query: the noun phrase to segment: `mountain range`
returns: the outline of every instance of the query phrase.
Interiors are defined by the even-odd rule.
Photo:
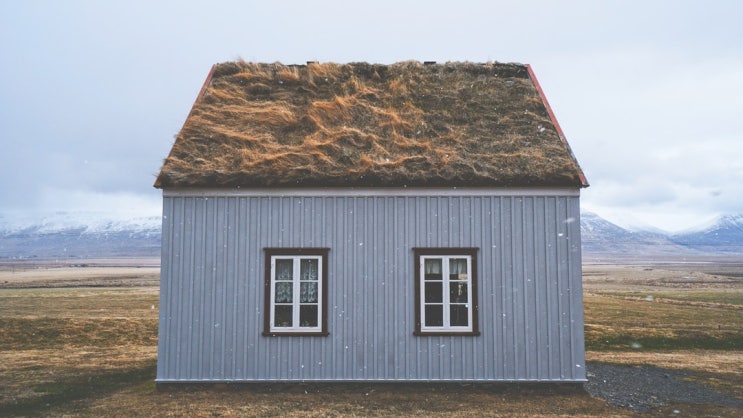
[[[123,217],[113,217],[99,213],[88,212],[70,213],[65,211],[41,216],[18,216],[0,215],[0,259],[58,259],[125,257],[150,257],[159,256],[161,239],[161,216]]]
[[[727,215],[719,217],[714,223],[702,229],[696,229],[678,233],[667,233],[653,229],[629,230],[612,223],[594,213],[584,212],[581,216],[581,233],[583,254],[588,258],[596,257],[615,258],[654,259],[689,257],[707,257],[712,256],[739,257],[743,259],[743,215]]]
[[[156,257],[160,255],[161,216],[147,216],[131,218],[114,218],[97,213],[75,213],[59,212],[41,217],[24,217],[0,215],[0,259],[32,259],[130,257]],[[582,244],[584,257],[596,259],[647,259],[686,258],[716,256],[743,257],[743,215],[730,215],[721,217],[713,224],[703,229],[674,234],[665,233],[654,230],[629,230],[612,223],[594,213],[584,212],[581,217]]]

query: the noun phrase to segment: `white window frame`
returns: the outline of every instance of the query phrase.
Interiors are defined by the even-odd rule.
[[[269,264],[267,269],[270,279],[266,281],[267,305],[266,313],[268,317],[265,322],[264,335],[278,335],[287,334],[296,335],[300,334],[321,335],[327,335],[326,307],[325,298],[327,275],[327,250],[319,248],[320,253],[311,249],[288,249],[284,255],[282,249],[266,249],[267,253],[266,260]],[[291,326],[276,326],[275,322],[276,302],[276,283],[285,281],[276,281],[276,260],[292,260],[292,289],[292,319]],[[311,281],[317,283],[317,301],[310,303],[302,303],[300,298],[301,292],[301,271],[300,267],[302,260],[316,260],[318,269],[316,281]],[[304,305],[316,305],[317,311],[316,326],[300,326],[300,307]],[[283,302],[278,305],[288,305]]]
[[[416,306],[417,312],[416,335],[448,335],[452,334],[479,335],[477,318],[478,310],[476,305],[477,289],[476,249],[432,249],[422,248],[415,250],[417,269],[417,301]],[[467,302],[463,305],[467,306],[467,326],[451,326],[451,311],[452,303],[450,297],[450,283],[467,283]],[[425,289],[426,283],[433,282],[425,279],[425,266],[426,260],[441,260],[441,267],[442,303],[427,303],[425,299],[426,293]],[[450,259],[465,259],[467,266],[467,275],[466,280],[458,280],[454,281],[450,279]],[[442,326],[426,326],[426,305],[441,305],[443,311]],[[455,302],[454,305],[461,304]]]

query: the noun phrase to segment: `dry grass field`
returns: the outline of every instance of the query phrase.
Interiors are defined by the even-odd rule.
[[[604,399],[592,397],[579,387],[532,385],[359,385],[216,386],[157,391],[154,382],[156,358],[158,295],[156,267],[55,267],[31,268],[5,265],[0,270],[0,416],[479,416],[633,416],[633,411],[609,405]],[[584,269],[587,356],[590,361],[638,366],[645,365],[690,372],[686,379],[738,399],[743,398],[743,265],[673,265],[644,266],[587,265]],[[742,416],[743,410],[730,406],[673,401],[648,412],[653,416]]]

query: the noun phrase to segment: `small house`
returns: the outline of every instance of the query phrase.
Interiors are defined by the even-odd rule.
[[[163,192],[162,264],[157,382],[420,381],[547,381],[576,382],[585,381],[579,194],[588,184],[528,64],[403,62],[390,65],[315,63],[293,65],[228,62],[213,66],[154,184]]]

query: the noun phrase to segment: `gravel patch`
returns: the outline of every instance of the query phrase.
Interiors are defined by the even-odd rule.
[[[635,412],[643,413],[665,405],[670,401],[678,401],[687,403],[708,404],[714,404],[739,408],[743,408],[743,400],[712,390],[697,383],[681,380],[685,377],[692,376],[692,373],[649,366],[629,366],[592,362],[587,362],[587,369],[588,382],[584,386],[586,391],[593,397],[598,397],[606,400],[610,405],[629,409]]]

